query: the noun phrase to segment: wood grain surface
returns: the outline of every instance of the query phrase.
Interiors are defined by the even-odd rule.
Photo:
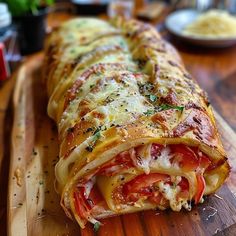
[[[66,217],[59,204],[59,197],[54,189],[54,166],[58,159],[57,133],[55,125],[53,121],[49,119],[46,113],[47,101],[46,91],[44,86],[41,81],[41,65],[43,58],[42,53],[23,64],[18,73],[13,97],[14,117],[11,143],[12,147],[9,180],[8,209],[8,232],[10,236],[57,235],[120,235],[154,236],[163,235],[211,235],[222,232],[228,229],[236,224],[236,199],[232,192],[236,193],[234,181],[235,176],[233,171],[228,181],[217,193],[218,194],[207,198],[203,204],[194,207],[192,211],[188,212],[184,210],[179,213],[170,210],[164,211],[149,211],[110,218],[101,221],[103,225],[98,232],[95,234],[90,223],[84,230],[80,230],[79,226]],[[216,112],[216,116],[219,126],[220,132],[223,138],[231,163],[235,162],[234,157],[236,153],[236,145],[233,141],[235,138],[235,133],[220,116]]]
[[[7,195],[8,181],[10,153],[10,141],[11,131],[12,119],[11,98],[12,92],[14,85],[15,81],[16,80],[12,79],[5,82],[0,89],[0,184],[1,188],[0,195],[0,235],[6,236],[6,230],[7,214],[6,216],[7,208]]]

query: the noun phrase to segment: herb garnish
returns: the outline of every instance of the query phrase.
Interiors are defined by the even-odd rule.
[[[125,46],[125,42],[124,41],[120,41],[120,43],[119,43],[122,48],[126,47]]]
[[[94,142],[98,140],[101,136],[100,130],[97,129],[97,131],[95,131],[93,140]]]
[[[154,113],[166,110],[173,109],[178,110],[182,112],[183,112],[184,108],[184,106],[176,106],[165,104],[161,104],[163,105],[160,105],[154,108],[153,110],[149,109],[145,112],[143,112],[144,115],[149,116],[154,114]]]
[[[150,101],[152,102],[156,102],[157,100],[157,96],[152,94],[148,95]]]
[[[100,227],[100,223],[98,222],[96,222],[93,227],[93,229],[95,233],[98,232],[98,231]]]
[[[143,112],[143,114],[149,116],[149,115],[153,115],[155,112],[155,110],[151,110],[149,109],[145,112]]]
[[[184,106],[176,106],[165,104],[161,104],[163,105],[160,105],[158,110],[160,111],[164,110],[173,109],[178,110],[182,112],[183,112],[184,108]]]
[[[141,94],[145,96],[152,102],[156,102],[158,97],[156,95],[152,94],[154,89],[154,85],[152,83],[148,82],[143,84],[142,83],[138,83],[139,90]]]
[[[92,152],[93,150],[94,145],[97,140],[101,137],[101,133],[100,130],[101,132],[101,127],[100,126],[94,131],[93,136],[92,144],[87,146],[85,149],[89,152]]]

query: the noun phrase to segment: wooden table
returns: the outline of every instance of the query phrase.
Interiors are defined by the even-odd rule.
[[[176,46],[180,53],[188,70],[191,72],[203,89],[207,91],[211,102],[216,111],[224,118],[229,125],[225,124],[232,134],[232,137],[235,137],[236,127],[236,46],[223,49],[213,49],[199,48],[186,45],[171,37],[168,33],[164,32],[167,39]],[[7,191],[8,179],[7,181],[9,163],[10,147],[10,137],[12,121],[11,98],[12,91],[15,83],[14,76],[0,86],[0,164],[0,184],[1,188],[0,195],[0,235],[6,235],[6,215]],[[234,225],[227,230],[224,235],[233,235],[232,233],[236,234],[236,226]],[[54,24],[56,21],[54,15],[51,20],[54,19]],[[68,19],[64,16],[59,19]]]

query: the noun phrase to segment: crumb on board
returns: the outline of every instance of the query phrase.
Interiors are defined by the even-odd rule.
[[[14,172],[14,176],[16,177],[16,182],[19,187],[23,186],[22,185],[22,177],[23,175],[21,169],[18,167],[17,167]]]

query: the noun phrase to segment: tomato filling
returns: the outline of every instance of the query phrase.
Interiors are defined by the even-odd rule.
[[[103,197],[94,183],[88,194],[85,187],[83,187],[93,176],[105,176],[110,177],[119,174],[127,169],[134,167],[141,168],[145,166],[151,167],[156,162],[160,159],[164,150],[168,150],[168,161],[167,165],[176,166],[186,172],[191,171],[196,172],[197,186],[197,190],[194,197],[194,202],[198,203],[201,199],[204,193],[205,187],[205,181],[203,175],[204,171],[213,168],[211,162],[208,157],[197,148],[193,147],[189,147],[181,144],[164,146],[159,144],[152,144],[149,151],[142,149],[147,146],[140,146],[127,151],[122,152],[110,161],[100,166],[92,174],[88,175],[79,183],[74,192],[75,209],[77,213],[81,218],[88,219],[95,206],[99,205],[105,208],[104,210],[108,208]],[[144,170],[145,173],[135,177],[128,182],[115,188],[112,197],[116,203],[134,205],[141,199],[157,205],[168,206],[167,194],[162,191],[167,187],[172,190],[177,188],[176,199],[189,199],[189,181],[184,177],[179,177],[179,181],[173,181],[173,177],[166,174],[154,173],[146,173]],[[149,153],[145,158],[142,157],[143,153]]]
[[[106,208],[107,207],[103,198],[98,188],[94,185],[91,190],[88,196],[87,197],[85,187],[77,187],[74,193],[74,197],[75,209],[77,213],[81,218],[88,219],[88,218],[91,214],[92,211],[95,206],[100,206],[104,208]]]
[[[187,179],[183,177],[180,177],[180,180],[177,185],[174,181],[172,182],[170,176],[165,174],[152,173],[147,175],[145,174],[140,175],[128,182],[114,194],[114,198],[116,198],[117,203],[129,204],[131,205],[135,204],[138,200],[143,199],[147,200],[152,203],[157,205],[161,205],[165,207],[167,206],[168,201],[160,190],[158,184],[161,181],[166,185],[173,189],[179,187],[179,191],[176,197],[178,201],[179,198],[189,198],[189,184]]]
[[[164,174],[152,173],[147,175],[146,174],[140,175],[130,181],[123,186],[122,190],[123,198],[123,202],[121,203],[132,203],[130,204],[137,202],[139,199],[144,198],[151,202],[152,203],[159,205],[160,203],[165,204],[165,199],[161,193],[159,192],[158,187],[154,184],[160,181],[170,181],[170,176]]]
[[[125,151],[117,155],[115,159],[110,161],[111,162],[106,163],[100,167],[97,173],[98,175],[113,176],[120,173],[122,171],[126,169],[129,169],[130,167],[134,167],[133,161],[132,160],[128,151]]]
[[[88,200],[85,196],[85,192],[84,188],[80,187],[82,188],[78,188],[77,191],[74,192],[75,205],[75,209],[78,214],[81,218],[87,218],[90,210],[91,210],[92,206],[91,206],[89,201]]]

